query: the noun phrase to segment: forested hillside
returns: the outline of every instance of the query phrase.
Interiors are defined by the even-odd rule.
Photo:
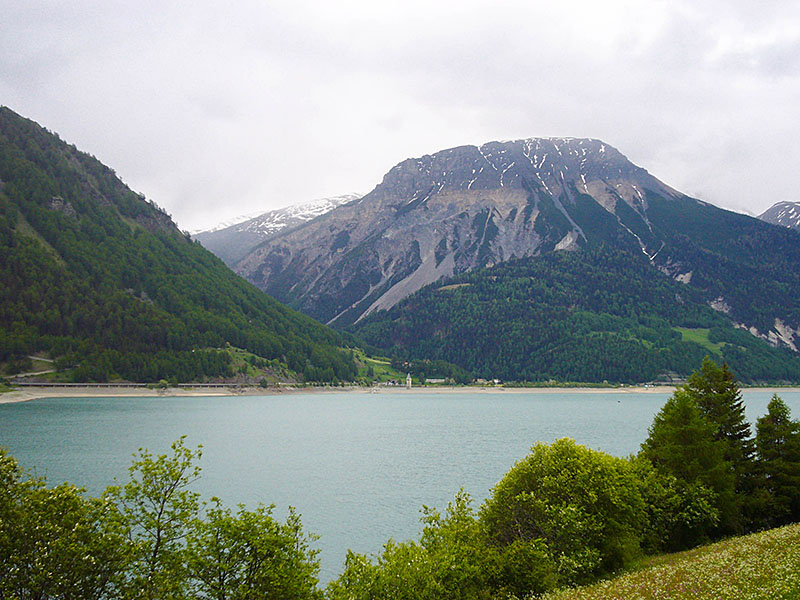
[[[111,169],[32,122],[4,107],[0,109],[0,281],[0,365],[12,372],[23,368],[28,354],[45,352],[76,381],[122,378],[141,382],[169,378],[183,381],[230,375],[229,354],[217,350],[229,344],[244,349],[307,380],[351,379],[356,375],[352,356],[341,348],[340,336],[311,319],[282,306],[231,272],[221,261],[178,230],[168,215],[123,184]]]
[[[368,343],[409,358],[426,358],[450,361],[480,377],[522,381],[570,380],[574,381],[647,382],[671,373],[686,376],[707,353],[729,364],[742,381],[800,381],[800,357],[789,349],[775,348],[744,330],[735,328],[726,314],[711,309],[704,301],[702,290],[682,284],[652,267],[644,254],[601,245],[584,250],[561,252],[503,263],[494,267],[470,272],[425,288],[389,310],[373,313],[348,329]]]

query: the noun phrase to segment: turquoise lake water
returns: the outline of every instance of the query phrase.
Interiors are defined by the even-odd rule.
[[[0,405],[0,441],[23,466],[45,476],[52,485],[67,480],[97,495],[116,478],[124,483],[133,453],[143,446],[155,453],[167,453],[170,443],[185,434],[189,446],[203,445],[202,478],[196,485],[205,498],[217,495],[228,505],[276,504],[276,514],[282,518],[290,504],[301,513],[305,529],[320,535],[323,583],[340,573],[347,549],[374,554],[390,536],[399,541],[415,537],[419,531],[419,509],[424,505],[444,508],[461,486],[480,503],[494,485],[538,441],[548,442],[570,436],[580,443],[621,457],[637,451],[655,414],[669,397],[663,393],[556,393],[504,391],[431,393],[407,391],[374,394],[356,392],[189,398],[61,398]],[[751,425],[764,413],[772,393],[745,390],[744,397]],[[800,390],[780,393],[796,418],[800,417]]]

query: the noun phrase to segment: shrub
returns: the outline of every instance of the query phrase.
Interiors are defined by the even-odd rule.
[[[526,458],[516,464],[497,485],[483,507],[480,516],[492,541],[503,549],[522,542],[540,545],[554,565],[560,583],[576,583],[623,566],[639,553],[639,541],[646,513],[640,490],[629,462],[582,446],[569,439],[561,439],[551,445],[537,444]]]

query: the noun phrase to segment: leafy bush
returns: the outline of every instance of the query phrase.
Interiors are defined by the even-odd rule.
[[[433,509],[425,509],[424,528],[419,542],[412,541],[399,543],[389,540],[374,563],[366,556],[349,552],[342,575],[328,586],[327,595],[330,600],[368,600],[374,598],[390,598],[414,600],[449,598],[488,599],[498,570],[498,555],[488,544],[479,522],[475,519],[469,496],[461,492],[449,505],[445,517]]]
[[[101,500],[83,498],[83,490],[66,483],[49,489],[41,478],[26,476],[13,458],[0,447],[0,598],[69,598],[98,599],[113,596],[121,574],[129,565],[129,547],[127,543],[125,521],[113,503]]]
[[[640,534],[644,527],[645,507],[634,472],[629,462],[576,444],[573,440],[561,439],[551,445],[537,444],[526,458],[516,464],[497,485],[481,511],[481,518],[493,542],[503,548],[519,542],[533,543],[541,540],[556,569],[560,583],[573,583],[586,580],[592,576],[616,569],[628,563],[640,550]]]

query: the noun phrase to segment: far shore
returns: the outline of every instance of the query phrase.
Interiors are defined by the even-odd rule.
[[[648,386],[600,387],[519,387],[489,386],[415,386],[409,389],[399,386],[387,386],[365,387],[354,386],[336,387],[288,386],[264,388],[255,386],[249,387],[232,386],[212,389],[187,387],[159,389],[143,388],[75,386],[55,387],[41,387],[31,386],[0,394],[0,404],[22,402],[40,399],[53,398],[112,397],[118,398],[133,397],[206,397],[263,396],[281,395],[289,393],[339,393],[343,392],[363,394],[402,394],[420,392],[442,394],[471,393],[538,394],[634,394],[671,394],[676,388],[670,385]],[[746,387],[742,390],[756,390],[772,393],[779,393],[789,391],[798,391],[798,387]]]

